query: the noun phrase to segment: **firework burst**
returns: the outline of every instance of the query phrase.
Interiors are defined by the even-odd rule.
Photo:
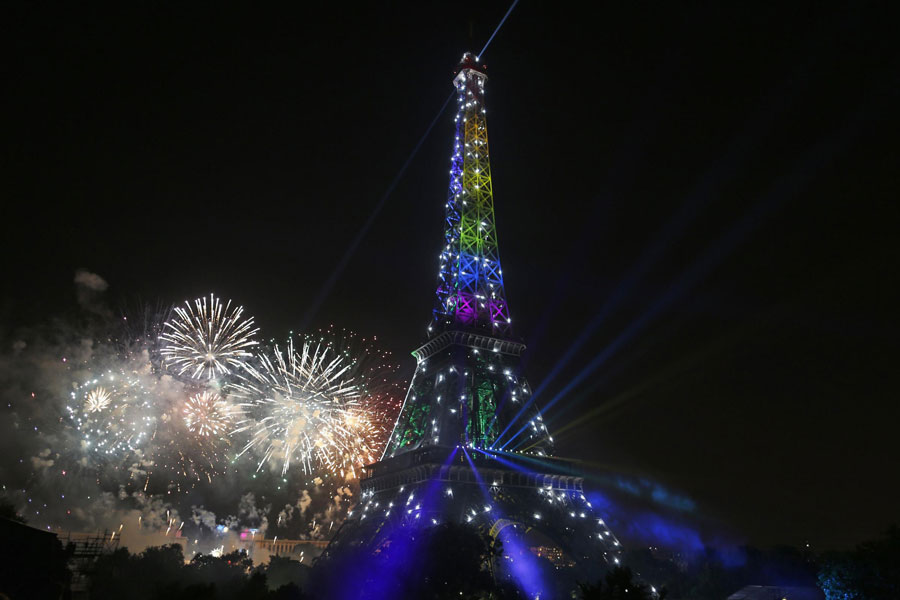
[[[95,413],[103,410],[109,406],[112,397],[109,391],[102,386],[90,390],[86,395],[85,410],[88,413]]]
[[[172,406],[165,420],[165,427],[160,436],[159,464],[171,475],[176,488],[181,489],[178,479],[182,477],[191,483],[192,488],[197,481],[207,480],[211,482],[213,477],[222,473],[224,452],[231,444],[227,434],[233,427],[234,412],[232,405],[214,391],[205,390],[187,395],[186,400]]]
[[[229,405],[224,402],[218,393],[208,391],[204,391],[193,395],[187,400],[183,411],[185,424],[189,432],[201,437],[220,437],[229,430],[232,420]]]
[[[231,393],[239,399],[242,412],[233,434],[249,433],[249,439],[239,454],[255,451],[259,459],[257,471],[269,462],[280,462],[282,476],[286,475],[292,464],[298,464],[305,474],[323,472],[339,477],[355,477],[357,468],[375,460],[384,441],[391,413],[396,414],[397,396],[386,389],[396,387],[385,375],[397,370],[384,361],[388,355],[374,350],[374,344],[365,340],[356,341],[352,334],[339,337],[329,331],[317,337],[307,337],[297,347],[290,338],[284,351],[277,344],[271,353],[261,353],[256,364],[246,369],[239,382],[230,387]]]
[[[110,370],[81,384],[76,384],[71,394],[72,403],[66,408],[73,424],[82,436],[82,446],[88,453],[109,458],[124,458],[145,445],[153,433],[156,420],[153,414],[154,392],[142,376],[125,370],[115,371]]]
[[[185,307],[175,307],[176,317],[164,323],[164,331],[160,336],[163,346],[160,352],[164,362],[175,375],[209,380],[241,370],[246,360],[252,356],[250,350],[259,343],[252,339],[258,331],[252,317],[243,319],[243,307],[232,308],[230,299],[223,305],[213,294],[207,298],[197,298],[192,305],[185,301]]]
[[[231,445],[227,433],[233,426],[231,405],[214,391],[189,389],[187,385],[150,371],[149,363],[143,364],[144,370],[129,370],[135,364],[127,362],[117,369],[112,369],[75,386],[68,409],[70,423],[80,434],[80,446],[95,467],[104,471],[104,478],[114,477],[113,472],[126,474],[146,491],[151,480],[156,482],[157,489],[180,491],[186,481],[191,488],[199,481],[212,481],[213,477],[223,472],[224,450]]]

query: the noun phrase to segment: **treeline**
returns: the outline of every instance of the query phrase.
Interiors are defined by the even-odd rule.
[[[726,554],[711,548],[689,556],[671,556],[661,557],[646,549],[628,551],[626,562],[644,579],[668,590],[668,600],[720,600],[749,585],[819,588],[827,600],[900,600],[900,528],[893,526],[877,539],[860,544],[854,550],[816,553],[804,548],[781,546],[765,550],[747,547]]]
[[[818,557],[808,550],[785,546],[764,550],[750,547],[734,548],[724,552],[718,549],[710,548],[687,554],[657,553],[645,548],[628,550],[624,561],[648,581],[666,589],[670,600],[721,600],[748,585],[771,585],[816,588],[819,565]]]
[[[297,561],[288,558],[273,556],[267,564],[256,566],[242,550],[218,556],[199,554],[186,563],[181,545],[174,544],[160,547],[151,547],[138,554],[131,554],[125,547],[101,556],[89,571],[90,596],[92,600],[120,600],[124,598],[141,600],[308,600],[302,589],[308,577],[309,569]]]
[[[503,559],[503,546],[480,529],[456,524],[444,524],[419,530],[399,532],[391,537],[390,544],[376,552],[360,548],[347,548],[321,558],[313,569],[289,558],[271,557],[269,564],[257,565],[241,550],[220,556],[198,555],[186,562],[180,545],[147,548],[139,554],[130,554],[126,548],[101,556],[90,570],[90,593],[92,600],[131,598],[138,600],[332,600],[381,599],[524,600],[529,597],[519,589],[508,573],[504,575],[496,568]],[[626,596],[631,600],[651,600],[650,586],[638,582],[630,569],[618,568],[596,581],[579,585],[583,600],[612,600]],[[552,588],[552,581],[558,573],[551,563],[544,561],[527,575],[543,580],[542,597],[569,597],[570,584],[565,590]]]
[[[631,569],[619,568],[605,574],[598,571],[566,581],[568,569],[558,569],[546,559],[538,559],[526,549],[505,549],[482,529],[447,523],[423,529],[398,530],[379,550],[351,547],[332,552],[311,567],[285,557],[272,557],[267,564],[256,565],[240,550],[219,557],[200,554],[186,562],[181,545],[152,547],[134,555],[124,548],[99,557],[86,571],[91,600],[300,600],[362,600],[374,598],[406,599],[513,600],[528,597],[520,588],[529,580],[542,583],[542,598],[568,598],[575,587],[581,600],[652,599],[651,583],[670,600],[722,600],[747,585],[818,587],[828,600],[895,600],[900,598],[900,529],[893,527],[883,536],[849,551],[823,554],[787,547],[762,550],[748,548],[726,555],[711,549],[687,557],[638,549],[628,552],[624,562]],[[6,552],[0,562],[0,599],[65,598],[71,549],[59,548],[53,552],[21,552],[22,545],[5,544]]]

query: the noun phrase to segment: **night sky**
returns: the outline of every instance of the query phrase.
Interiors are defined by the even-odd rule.
[[[897,349],[898,195],[898,60],[896,22],[883,5],[820,5],[607,3],[588,11],[580,4],[522,0],[487,50],[487,102],[496,214],[507,293],[516,332],[529,346],[526,375],[545,406],[580,374],[584,375],[546,413],[561,454],[590,462],[598,470],[655,480],[697,502],[694,518],[757,544],[812,542],[818,548],[846,546],[877,535],[900,518]],[[4,10],[3,242],[5,247],[0,340],[9,345],[20,328],[77,311],[73,273],[84,268],[108,280],[110,303],[179,302],[214,292],[243,304],[269,338],[334,324],[377,338],[400,358],[408,378],[432,308],[452,137],[452,109],[444,112],[316,309],[317,298],[449,94],[453,69],[464,50],[479,51],[510,5],[506,2],[408,3],[219,12],[211,7],[167,9],[146,2],[115,13],[106,7],[31,5]],[[581,335],[584,343],[562,362]]]

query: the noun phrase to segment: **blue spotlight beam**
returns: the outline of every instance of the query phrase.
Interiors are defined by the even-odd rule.
[[[504,16],[499,23],[484,46],[481,50],[478,55],[479,59],[483,57],[488,47],[491,43],[511,13],[518,3],[519,0],[514,0]]]
[[[528,597],[541,598],[545,593],[545,585],[541,580],[536,558],[532,556],[529,549],[523,546],[521,542],[515,538],[512,532],[512,528],[500,528],[497,534],[506,555],[510,558],[509,569],[517,585]],[[464,446],[463,451],[486,502],[491,516],[494,521],[507,518],[493,502],[488,488],[484,483],[473,461]],[[514,468],[521,469],[508,461],[501,461],[507,463]],[[519,561],[512,559],[510,555],[518,555]],[[478,448],[472,449],[489,456]],[[496,460],[496,456],[491,458]]]
[[[626,404],[639,398],[652,388],[657,387],[701,364],[710,357],[718,354],[739,343],[743,338],[756,324],[751,324],[734,329],[725,336],[713,340],[700,350],[684,356],[644,379],[637,384],[601,404],[584,413],[579,414],[574,420],[568,422],[554,431],[554,435],[558,440],[568,430],[585,423],[602,415],[608,416],[617,409],[623,409]],[[609,379],[623,370],[628,365],[621,363],[592,380],[590,384],[578,391],[578,399],[587,397],[606,384]],[[575,407],[576,402],[567,403],[554,413],[552,419],[545,419],[545,423],[550,424],[557,421]],[[644,355],[652,344],[657,343],[662,337],[655,333],[651,344],[631,355],[634,360]],[[530,446],[525,446],[521,451],[527,451]],[[765,316],[773,313],[764,313],[760,316]]]
[[[487,503],[492,504],[490,493],[473,461],[472,460],[465,447],[463,447],[464,455],[470,466],[478,486]]]
[[[433,506],[436,495],[441,484],[440,474],[444,467],[451,465],[459,450],[459,446],[456,446],[438,471],[434,479],[429,482],[428,487],[423,497],[422,504],[426,513],[433,512],[434,510]]]
[[[695,214],[720,192],[720,186],[738,173],[750,154],[758,149],[777,119],[793,106],[801,91],[809,85],[809,79],[807,75],[819,58],[817,51],[810,50],[794,67],[789,76],[778,86],[772,89],[754,115],[745,119],[746,125],[731,141],[720,159],[713,161],[688,195],[688,199],[676,216],[657,237],[659,241],[646,251],[633,271],[621,285],[627,293],[679,235],[683,233]],[[606,315],[598,315],[570,348],[536,389],[533,397],[537,397],[560,372],[577,351],[604,320]],[[632,141],[619,156],[636,155],[638,148],[634,147],[634,141],[647,137],[631,134],[625,138]],[[622,164],[621,158],[610,174],[621,176],[626,172],[632,173],[634,165],[630,162]],[[818,48],[822,34],[814,29],[806,45],[811,48]],[[658,109],[651,111],[646,108],[641,111],[644,122],[659,117],[662,111]],[[617,293],[606,304],[624,299],[622,294]],[[650,96],[664,96],[663,92],[657,91]],[[629,169],[622,168],[627,164]]]
[[[603,305],[598,313],[588,324],[534,391],[529,400],[521,409],[516,419],[535,401],[623,301],[629,297],[634,288],[679,237],[685,233],[689,224],[696,216],[717,194],[723,184],[735,176],[746,162],[749,155],[760,146],[776,118],[791,106],[797,90],[790,90],[792,78],[774,91],[754,118],[748,120],[747,127],[733,138],[722,158],[713,162],[689,194],[676,215],[655,238],[654,243],[643,253],[636,264]],[[498,443],[509,430],[508,426],[497,438]]]
[[[536,471],[532,470],[496,455],[492,452],[488,452],[478,448],[473,447],[472,449],[514,470],[530,475],[536,473]],[[506,453],[512,456],[517,456],[510,453]]]
[[[640,115],[631,126],[628,135],[624,136],[626,143],[616,154],[616,160],[610,165],[606,178],[607,183],[603,187],[608,190],[620,189],[637,176],[640,157],[649,143],[664,113],[660,99],[666,96],[664,87],[673,77],[673,61],[669,60],[661,64],[654,85],[647,94],[636,113]],[[534,348],[538,347],[542,338],[550,328],[551,318],[559,312],[559,307],[565,295],[563,291],[578,270],[574,258],[585,253],[587,247],[595,238],[597,231],[595,225],[586,225],[585,230],[570,252],[571,259],[564,262],[568,266],[557,279],[556,283],[550,289],[554,290],[550,301],[533,333],[529,337],[527,348],[522,360],[522,369],[528,364]],[[602,214],[606,204],[599,200],[591,217],[584,221],[593,224],[604,221]],[[498,405],[498,411],[488,428],[492,430],[502,408]],[[531,405],[530,400],[515,418],[520,418]],[[565,359],[560,359],[554,369],[558,370]],[[612,195],[611,191],[605,191],[601,195]],[[547,384],[542,382],[539,391]],[[509,430],[508,425],[503,433]]]
[[[598,368],[624,344],[645,327],[665,309],[683,296],[724,261],[761,223],[787,200],[797,195],[812,179],[816,173],[827,167],[861,130],[861,122],[867,114],[865,107],[860,107],[839,127],[817,143],[797,162],[795,167],[778,179],[771,189],[758,200],[737,224],[717,239],[697,261],[639,318],[634,322],[570,381],[543,409],[548,410]],[[526,428],[522,428],[500,447],[505,449]]]
[[[489,458],[517,471],[531,475],[541,473],[548,473],[585,477],[584,470],[574,465],[575,461],[568,460],[565,462],[570,464],[560,463],[559,461],[543,460],[508,451],[498,450],[484,450],[474,449]],[[531,464],[535,468],[530,468],[523,463]]]
[[[331,292],[335,284],[342,274],[363,239],[371,228],[376,218],[383,208],[387,200],[391,195],[435,125],[456,93],[451,92],[443,104],[386,190],[362,227],[351,242],[338,264],[332,271],[328,278],[317,294],[311,306],[307,311],[302,321],[301,331],[305,330]]]

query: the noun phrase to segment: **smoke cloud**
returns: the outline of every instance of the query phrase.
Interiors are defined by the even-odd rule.
[[[132,550],[177,541],[185,546],[186,554],[241,544],[240,531],[252,528],[259,535],[298,539],[326,537],[336,520],[344,518],[354,502],[355,482],[330,482],[294,474],[284,479],[278,465],[257,471],[256,456],[237,457],[239,442],[227,439],[222,446],[221,469],[207,478],[202,470],[179,456],[184,434],[182,411],[185,400],[200,389],[197,382],[171,376],[160,363],[158,333],[169,312],[168,307],[113,311],[107,304],[108,282],[96,273],[80,269],[73,278],[78,311],[70,318],[48,317],[42,322],[0,333],[0,499],[12,503],[31,526],[58,532],[108,532]],[[123,386],[147,395],[153,419],[144,436],[128,441],[121,452],[103,452],[97,447],[110,428],[96,427],[101,433],[79,424],[76,417],[85,419],[85,393],[99,386]]]
[[[108,284],[100,275],[82,269],[78,269],[75,274],[74,281],[77,286],[98,292],[104,292],[108,288]]]

